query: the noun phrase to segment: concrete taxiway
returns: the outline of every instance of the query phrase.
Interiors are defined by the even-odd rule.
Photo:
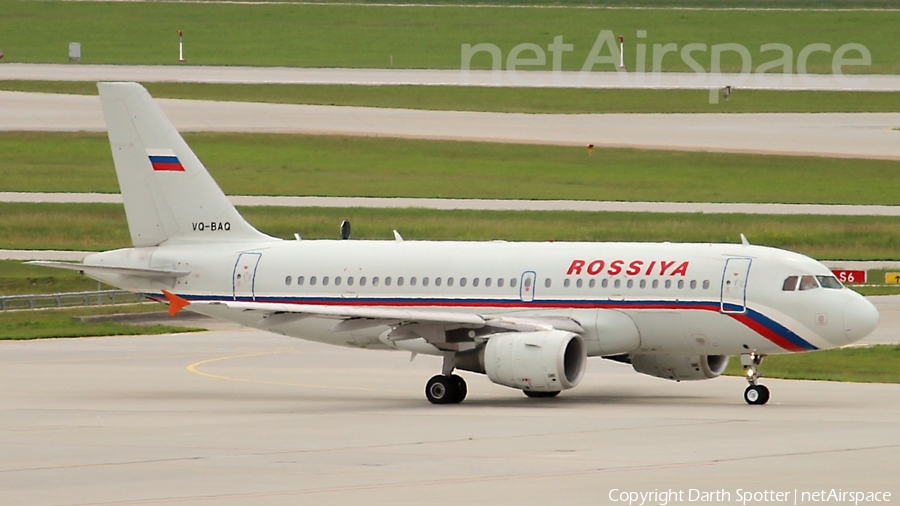
[[[337,197],[259,196],[228,196],[229,200],[236,206],[247,206],[349,208],[416,208],[440,210],[531,211],[631,212],[739,214],[761,214],[792,215],[797,214],[863,216],[900,216],[900,206],[872,205],[769,204],[747,203],[639,202],[559,200],[473,199]],[[121,194],[89,193],[5,192],[0,192],[0,202],[41,203],[122,203]]]
[[[162,65],[89,65],[8,63],[0,65],[0,80],[103,81],[176,82],[233,84],[290,84],[357,85],[476,86],[565,88],[595,88],[705,89],[731,85],[736,89],[802,90],[900,91],[900,75],[864,75],[788,74],[768,73],[751,75],[671,72],[645,73],[626,72],[532,71],[500,71],[445,69],[373,69]]]
[[[611,491],[691,490],[727,490],[733,504],[738,490],[799,492],[835,489],[892,493],[894,505],[900,493],[895,474],[900,458],[900,385],[890,385],[766,380],[774,395],[767,406],[747,406],[740,397],[746,383],[738,377],[683,384],[637,375],[626,365],[593,359],[582,385],[553,400],[531,401],[516,391],[494,385],[482,376],[466,374],[471,396],[460,406],[431,406],[422,395],[424,382],[440,368],[436,359],[421,356],[410,364],[408,354],[340,349],[256,331],[232,330],[194,334],[0,343],[0,500],[3,504],[56,505],[113,504],[611,504]]]
[[[900,113],[735,114],[525,114],[416,110],[157,99],[157,103],[180,131],[196,131],[329,134],[564,145],[593,144],[606,147],[797,155],[900,160]],[[106,131],[98,97],[55,94],[0,92],[0,131]]]

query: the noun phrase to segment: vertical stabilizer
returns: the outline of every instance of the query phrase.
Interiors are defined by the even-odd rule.
[[[255,229],[242,218],[143,86],[137,83],[97,83],[120,188],[123,198],[128,223],[134,246],[139,247],[172,244],[274,240]]]

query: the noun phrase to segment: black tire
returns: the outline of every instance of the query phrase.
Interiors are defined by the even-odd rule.
[[[429,380],[425,389],[426,397],[432,404],[447,404],[455,402],[458,392],[457,383],[451,377],[442,375],[436,375]]]
[[[452,403],[460,403],[466,398],[467,394],[467,385],[464,379],[458,375],[454,374],[449,377],[455,383],[456,393]]]
[[[530,398],[552,398],[558,396],[560,393],[560,391],[535,391],[523,390],[525,395]]]
[[[751,385],[744,391],[744,398],[747,403],[751,405],[764,405],[769,401],[770,395],[768,388],[763,385]]]

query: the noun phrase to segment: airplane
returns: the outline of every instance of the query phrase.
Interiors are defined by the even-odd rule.
[[[812,258],[789,251],[749,244],[743,236],[740,244],[406,241],[395,231],[393,240],[284,240],[261,233],[243,219],[145,89],[139,83],[97,83],[133,247],[88,255],[81,263],[37,261],[32,264],[76,270],[99,281],[169,304],[171,316],[183,309],[291,337],[356,348],[396,350],[442,357],[442,370],[426,383],[426,398],[433,404],[459,404],[467,395],[467,383],[455,370],[485,374],[492,382],[521,390],[530,398],[548,398],[579,385],[589,356],[629,363],[636,372],[676,381],[714,379],[723,373],[731,356],[739,355],[749,381],[743,399],[754,406],[767,403],[771,392],[758,382],[762,360],[769,354],[806,352],[844,346],[871,334],[880,319],[876,308],[862,296],[843,286],[828,268]]]

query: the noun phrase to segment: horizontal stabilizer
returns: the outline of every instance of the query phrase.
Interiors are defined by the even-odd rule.
[[[151,278],[179,278],[191,273],[188,271],[181,271],[158,268],[147,268],[123,267],[100,265],[88,265],[80,263],[76,263],[52,261],[30,261],[25,263],[31,265],[35,265],[79,271],[80,272],[91,272],[117,274],[136,277]]]

